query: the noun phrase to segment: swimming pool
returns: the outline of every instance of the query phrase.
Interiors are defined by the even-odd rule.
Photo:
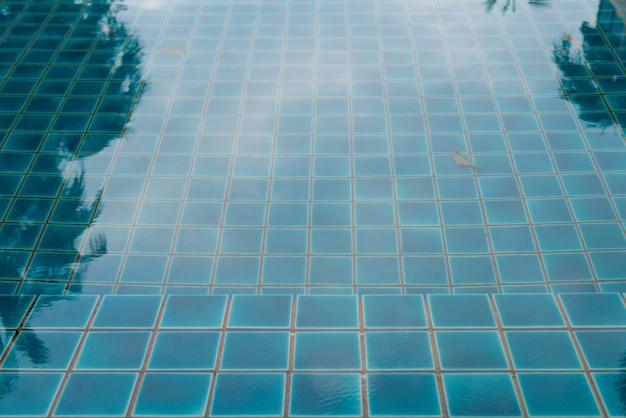
[[[0,151],[1,283],[3,293],[107,294],[112,293],[393,293],[623,291],[626,240],[624,236],[626,152],[620,123],[625,103],[621,12],[612,2],[552,1],[523,2],[445,1],[256,2],[126,1],[4,1],[1,6],[2,44]],[[467,162],[478,168],[455,164],[454,152]]]
[[[626,88],[623,2],[606,0],[233,1],[213,0],[0,0],[0,416],[126,416],[130,417],[195,416],[624,416],[626,321],[626,159],[624,132]]]

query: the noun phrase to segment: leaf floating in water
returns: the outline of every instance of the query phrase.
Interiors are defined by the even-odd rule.
[[[473,168],[474,169],[478,168],[478,166],[472,163],[462,154],[458,151],[455,150],[453,156],[455,161],[458,166],[469,167]]]
[[[184,56],[186,52],[185,50],[178,48],[170,46],[160,46],[158,49],[161,51],[170,55],[180,56]]]

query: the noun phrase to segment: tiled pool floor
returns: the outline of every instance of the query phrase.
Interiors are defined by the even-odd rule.
[[[65,296],[3,296],[0,300],[0,416],[332,416],[568,416],[624,416],[624,349],[626,342],[626,308],[620,294],[585,294],[443,295],[362,295],[301,295],[296,299],[289,295],[172,295],[168,297],[147,295]]]
[[[626,111],[625,45],[623,15],[610,0],[497,1],[493,0],[345,1],[71,0],[2,0],[0,6],[0,292],[5,294],[326,293],[449,293],[623,291],[626,268],[626,149],[621,125]]]

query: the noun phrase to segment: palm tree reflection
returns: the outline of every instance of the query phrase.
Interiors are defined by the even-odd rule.
[[[60,109],[50,134],[39,132],[45,155],[37,158],[37,169],[26,174],[23,184],[38,192],[33,199],[14,199],[13,205],[20,214],[5,222],[6,228],[0,239],[0,277],[23,280],[20,293],[39,293],[43,282],[63,283],[74,278],[72,292],[80,292],[80,275],[74,272],[85,271],[89,262],[107,252],[107,240],[104,234],[95,234],[81,249],[81,242],[101,212],[101,190],[93,191],[93,186],[87,187],[94,178],[87,171],[85,162],[122,136],[133,108],[141,91],[142,73],[140,68],[142,53],[139,41],[119,16],[124,10],[123,4],[116,0],[61,0],[50,20],[44,26],[44,30],[70,33],[69,40],[83,41],[93,47],[70,51],[76,61],[96,65],[81,67],[83,71],[93,69],[95,76],[89,76],[87,80],[106,85],[99,97],[71,93],[77,84],[73,78],[54,78],[55,83],[67,82],[68,100],[92,100],[94,104],[100,100],[101,106],[93,111],[93,116],[80,109]],[[48,19],[50,4],[24,0],[6,3],[0,7],[0,22],[12,23],[19,14]],[[45,230],[46,254],[38,250],[28,265],[28,253],[24,251],[28,238],[40,234],[42,226],[48,226]],[[74,126],[78,119],[93,119],[86,132],[81,132]],[[35,215],[50,212],[51,204],[55,204],[51,219]],[[48,65],[55,65],[56,54],[50,54]],[[48,222],[59,223],[66,227],[50,228]],[[15,70],[11,77],[19,78],[20,74]],[[60,194],[49,192],[60,188]],[[85,41],[89,36],[96,41]]]

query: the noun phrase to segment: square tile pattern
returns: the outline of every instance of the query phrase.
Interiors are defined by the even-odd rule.
[[[78,296],[4,296],[0,308],[0,388],[0,416],[131,416],[135,417],[190,416],[513,416],[619,416],[623,410],[624,346],[626,342],[626,307],[622,293],[564,293],[558,296],[543,294],[450,295],[298,295],[204,295],[136,296],[132,295]],[[100,322],[113,312],[125,312],[129,321]],[[265,310],[270,320],[259,324],[258,315]],[[320,320],[314,323],[306,319],[317,311]],[[196,315],[182,316],[191,306]],[[72,316],[59,313],[78,312]]]
[[[294,294],[602,292],[626,292],[626,148],[622,123],[626,123],[626,94],[624,8],[615,0],[556,0],[507,3],[477,0],[390,0],[302,1],[186,0],[164,1],[4,0],[0,10],[0,294]],[[115,313],[103,313],[93,325],[113,324]]]

